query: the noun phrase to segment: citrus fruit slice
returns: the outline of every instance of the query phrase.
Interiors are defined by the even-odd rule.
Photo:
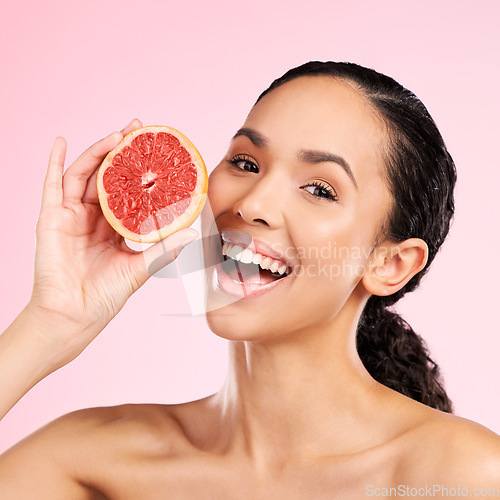
[[[190,226],[199,215],[205,203],[208,181],[207,171],[203,159],[192,143],[178,130],[165,126],[148,126],[136,130],[124,137],[117,147],[108,153],[99,169],[97,180],[98,194],[103,214],[111,226],[122,236],[132,241],[148,243],[158,241],[178,230]]]

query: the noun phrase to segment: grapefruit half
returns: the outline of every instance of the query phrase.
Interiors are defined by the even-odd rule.
[[[187,137],[174,128],[166,126],[147,126],[138,129],[125,136],[116,148],[108,153],[98,171],[97,183],[99,200],[104,216],[112,227],[122,236],[133,241],[147,243],[159,241],[176,231],[190,226],[199,215],[205,203],[208,183],[207,171],[201,155]]]

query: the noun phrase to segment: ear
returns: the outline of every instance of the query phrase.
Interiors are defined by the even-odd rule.
[[[428,246],[422,239],[416,238],[412,238],[399,243],[395,243],[388,240],[377,247],[374,251],[368,265],[367,271],[363,277],[362,282],[366,290],[373,295],[384,296],[393,294],[400,290],[408,281],[425,267],[428,257]]]

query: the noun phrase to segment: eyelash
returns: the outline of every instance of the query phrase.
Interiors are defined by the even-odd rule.
[[[232,165],[239,170],[245,170],[238,167],[237,164],[241,162],[246,162],[251,164],[256,167],[255,163],[248,157],[244,155],[237,155],[226,161]]]
[[[329,201],[338,201],[338,196],[329,185],[323,184],[319,181],[314,181],[310,183],[306,186],[314,186],[319,188],[325,191],[326,192],[326,196],[322,196],[312,195],[317,197],[326,199]]]
[[[326,196],[321,196],[315,195],[311,193],[315,197],[329,201],[338,201],[338,196],[332,188],[326,184],[319,181],[314,181],[303,187],[314,186],[323,190],[326,192]],[[235,168],[241,171],[245,170],[239,167],[238,168],[238,163],[243,162],[249,163],[255,167],[258,168],[252,160],[244,155],[237,155],[232,158],[226,161]]]

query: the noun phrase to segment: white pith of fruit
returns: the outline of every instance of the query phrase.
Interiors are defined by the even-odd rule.
[[[142,181],[142,186],[145,188],[149,188],[153,186],[156,178],[157,176],[155,173],[151,172],[145,172],[142,176],[141,183]]]
[[[280,261],[253,251],[248,248],[243,249],[242,247],[236,244],[232,244],[224,241],[222,248],[223,255],[229,257],[234,260],[247,264],[251,264],[252,263],[257,265],[262,269],[271,271],[272,273],[276,273],[282,276],[288,275],[290,270],[287,265]]]

